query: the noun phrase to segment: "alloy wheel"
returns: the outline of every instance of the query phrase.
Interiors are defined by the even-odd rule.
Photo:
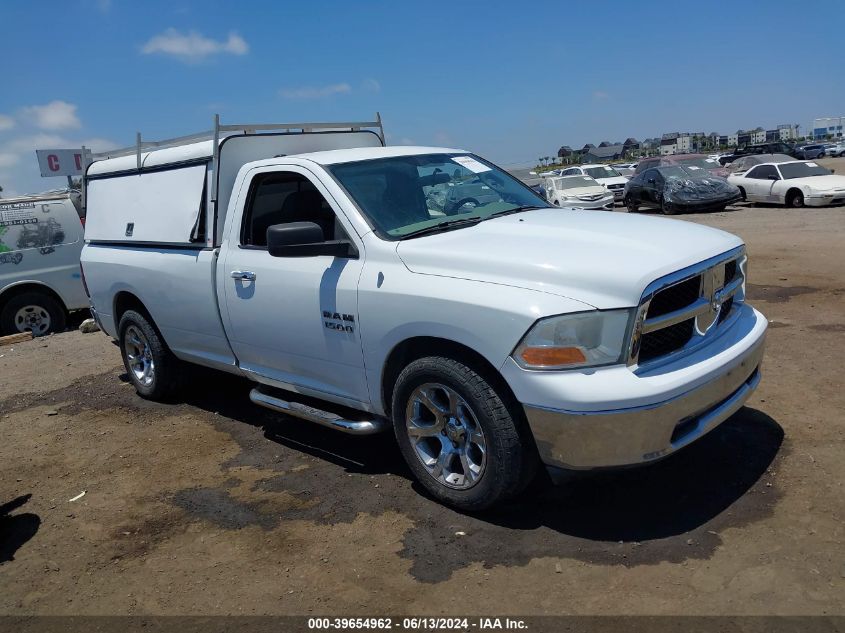
[[[454,389],[439,383],[426,383],[418,387],[411,393],[406,410],[406,432],[416,455],[431,477],[447,487],[455,489],[468,489],[475,485],[483,476],[487,460],[487,445],[485,435],[472,408]]]

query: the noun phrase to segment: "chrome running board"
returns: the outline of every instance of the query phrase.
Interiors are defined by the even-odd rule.
[[[253,388],[250,393],[250,398],[253,403],[273,410],[349,434],[358,435],[370,435],[386,431],[391,427],[390,422],[383,418],[375,417],[363,420],[348,420],[334,413],[316,408],[294,401],[287,401],[264,392],[257,388]]]

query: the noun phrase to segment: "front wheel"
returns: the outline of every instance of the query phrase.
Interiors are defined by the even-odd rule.
[[[178,376],[178,360],[167,347],[157,330],[153,326],[146,316],[129,309],[121,317],[118,329],[120,350],[127,373],[138,394],[145,398],[156,400],[166,399],[176,388]]]
[[[802,192],[798,191],[793,191],[787,198],[787,206],[794,208],[800,208],[804,206],[804,197]]]
[[[638,206],[631,195],[625,197],[624,202],[627,209],[631,213],[636,213],[639,209],[639,204]]]
[[[678,213],[677,208],[672,204],[668,202],[664,199],[661,200],[661,204],[660,206],[661,210],[664,215],[674,215]]]
[[[538,461],[533,443],[519,421],[517,409],[484,378],[470,367],[456,360],[443,357],[426,357],[412,362],[400,373],[393,393],[392,410],[395,434],[403,457],[418,481],[438,500],[463,511],[480,511],[506,500],[521,491],[533,479]]]

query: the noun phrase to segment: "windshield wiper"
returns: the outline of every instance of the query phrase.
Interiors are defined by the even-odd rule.
[[[485,219],[504,216],[508,215],[536,209],[547,208],[534,205],[523,205],[506,210],[497,212],[492,214]]]
[[[484,219],[479,216],[471,216],[471,217],[456,219],[442,222],[435,225],[420,229],[401,236],[405,239],[438,233],[453,229],[476,225]]]

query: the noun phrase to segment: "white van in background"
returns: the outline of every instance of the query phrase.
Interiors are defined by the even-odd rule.
[[[12,198],[0,198],[0,335],[31,331],[35,337],[64,329],[68,312],[88,308],[88,301],[82,284],[79,262],[83,241],[84,222],[79,192],[63,190]]]

